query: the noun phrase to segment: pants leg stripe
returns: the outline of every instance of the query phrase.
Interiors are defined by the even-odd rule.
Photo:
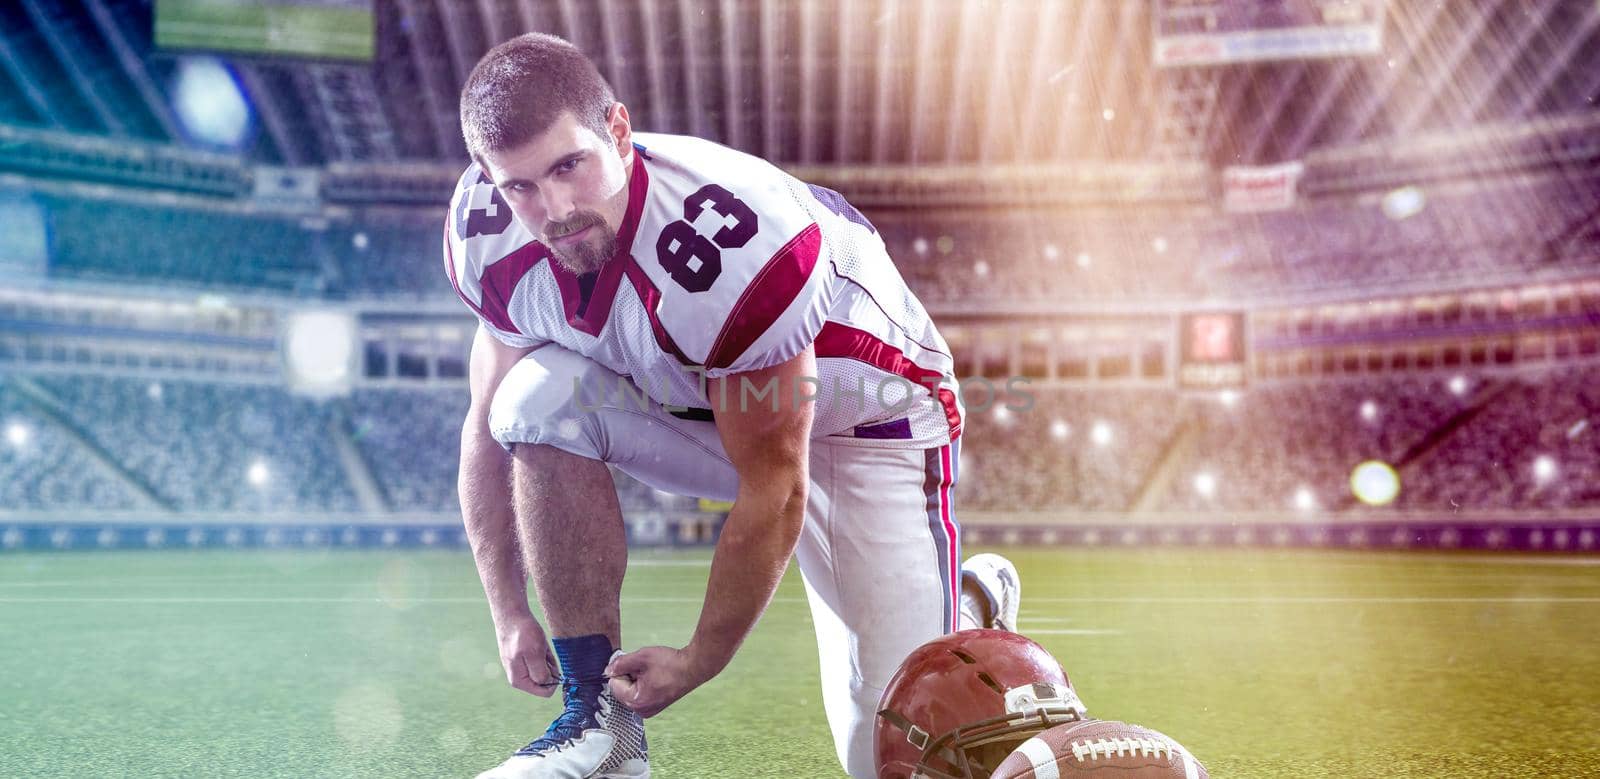
[[[929,527],[936,549],[944,598],[944,633],[952,632],[959,623],[959,531],[951,509],[950,490],[954,482],[954,452],[949,445],[925,451],[925,490]]]

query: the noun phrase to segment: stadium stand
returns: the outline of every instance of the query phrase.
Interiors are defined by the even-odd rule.
[[[1046,510],[1066,508],[1091,511],[1119,511],[1128,509],[1182,421],[1173,391],[1157,389],[1059,389],[1029,388],[1032,404],[1020,394],[988,409],[969,408],[957,492],[958,506],[981,510]]]
[[[1401,492],[1401,507],[1462,507],[1478,509],[1554,509],[1600,505],[1600,446],[1596,446],[1594,426],[1600,425],[1600,369],[1593,366],[1566,366],[1518,377],[1502,394],[1440,444],[1421,465],[1409,490]]]
[[[465,386],[423,390],[399,389],[362,390],[347,400],[352,426],[351,432],[383,486],[393,511],[457,512],[459,508],[456,491],[461,425],[467,411],[468,397]],[[692,500],[660,493],[615,469],[611,470],[622,508],[641,511],[692,506]]]
[[[8,478],[0,479],[0,508],[31,510],[87,510],[128,509],[137,505],[134,495],[122,484],[107,476],[78,443],[60,430],[34,407],[0,384],[0,426],[4,429],[5,441],[0,444],[0,469]]]
[[[1572,366],[1467,379],[1457,394],[1446,374],[1257,384],[1230,403],[1153,387],[1036,387],[1004,399],[1011,404],[969,408],[957,501],[965,511],[1115,512],[1129,510],[1163,469],[1172,473],[1148,508],[1191,514],[1352,509],[1348,480],[1354,465],[1373,458],[1396,465],[1404,484],[1395,508],[1426,511],[1558,509],[1600,505],[1600,449],[1592,441],[1600,421],[1600,366]],[[358,506],[332,442],[340,413],[396,513],[454,512],[459,426],[467,405],[464,387],[362,390],[328,407],[266,387],[82,376],[50,376],[36,380],[69,414],[69,422],[180,512],[350,512]],[[138,505],[132,494],[83,453],[83,445],[64,434],[14,393],[0,392],[0,423],[26,427],[27,443],[0,448],[0,462],[20,476],[0,485],[0,505],[26,509],[128,509]],[[614,470],[621,503],[629,511],[690,508],[692,499],[664,495]],[[258,462],[265,468],[265,484],[252,484],[250,470]],[[1213,487],[1204,493],[1195,486],[1203,473]],[[1296,505],[1301,490],[1309,491],[1311,505]]]
[[[447,511],[455,509],[461,423],[467,410],[468,395],[463,387],[423,390],[379,389],[358,391],[346,401],[350,413],[351,433],[385,491],[391,508],[397,511]]]
[[[452,296],[450,286],[444,273],[440,255],[441,237],[438,219],[423,219],[415,219],[378,218],[355,225],[341,225],[329,230],[328,240],[338,260],[338,277],[330,290],[332,294],[345,297],[425,298]]]
[[[356,498],[344,477],[330,437],[329,411],[275,388],[177,381],[166,382],[84,375],[42,377],[37,382],[68,411],[85,436],[110,453],[155,493],[181,511],[260,512],[310,511],[347,512],[356,510]]]
[[[51,271],[53,277],[99,281],[140,281],[153,284],[289,292],[314,292],[323,287],[320,237],[289,219],[159,204],[40,195],[49,222]]]

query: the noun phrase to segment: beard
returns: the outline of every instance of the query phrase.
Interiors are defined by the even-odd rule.
[[[575,275],[581,275],[599,270],[612,258],[617,248],[616,238],[598,213],[587,211],[575,214],[563,223],[552,223],[545,229],[546,243],[557,263]],[[572,234],[590,227],[594,228],[590,235],[575,243],[557,245],[554,238]]]

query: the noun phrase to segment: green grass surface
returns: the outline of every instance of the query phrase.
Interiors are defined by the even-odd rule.
[[[1187,745],[1219,777],[1531,777],[1600,775],[1600,570],[1593,560],[1250,551],[1037,551],[1010,551],[1024,575],[1023,628],[1061,659],[1093,714],[1157,727]],[[470,777],[541,732],[558,705],[506,687],[470,559],[462,552],[171,552],[0,554],[0,776],[259,777]],[[653,764],[658,777],[839,777],[818,698],[814,639],[798,578],[792,570],[766,618],[725,674],[649,723]],[[704,552],[637,553],[624,590],[624,642],[682,644],[691,632],[708,570]]]

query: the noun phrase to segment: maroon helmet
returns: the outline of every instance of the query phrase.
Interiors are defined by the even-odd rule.
[[[881,699],[873,741],[879,779],[984,779],[1021,741],[1059,724],[1086,719],[1086,713],[1061,665],[1042,647],[1018,633],[986,629],[960,631],[930,641],[912,652],[891,679]]]

